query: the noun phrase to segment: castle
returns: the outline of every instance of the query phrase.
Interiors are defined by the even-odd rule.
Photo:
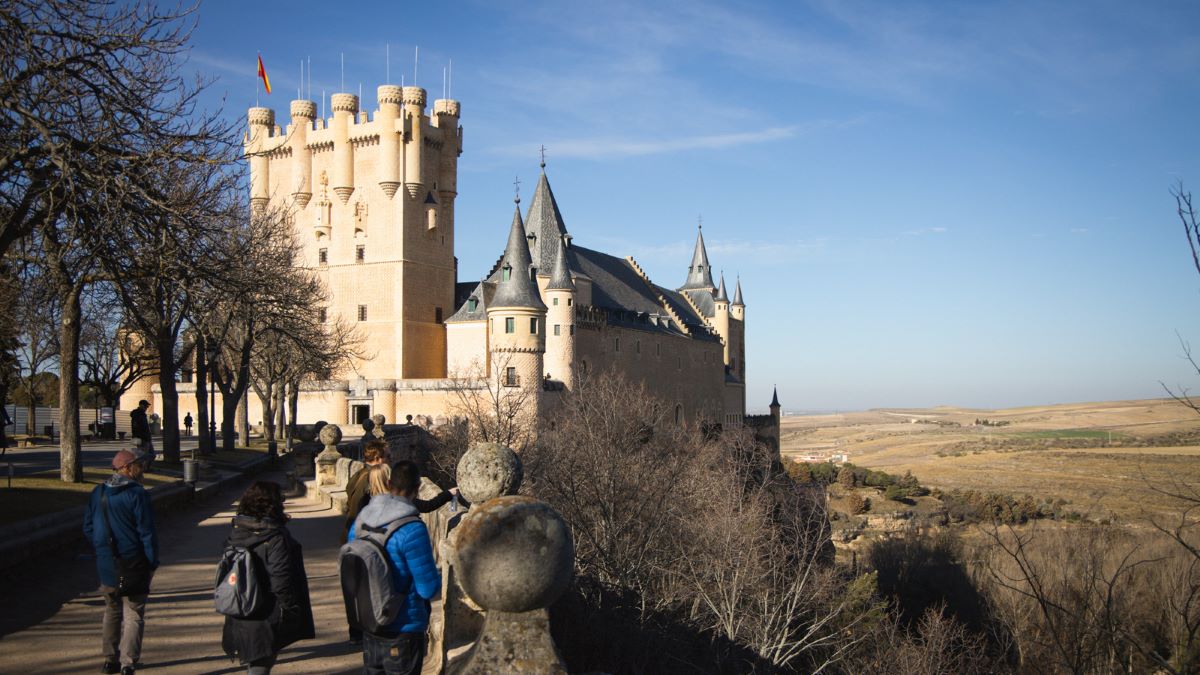
[[[464,145],[458,100],[439,99],[428,114],[424,88],[386,85],[377,88],[378,108],[368,116],[356,95],[340,93],[331,96],[332,118],[319,118],[314,101],[292,100],[290,124],[278,127],[272,108],[250,108],[244,147],[250,164],[250,199],[253,207],[276,207],[286,212],[303,247],[303,264],[317,271],[330,293],[321,318],[356,322],[364,339],[364,357],[333,379],[302,384],[296,421],[354,424],[380,412],[391,422],[412,415],[453,415],[454,389],[467,381],[499,391],[523,391],[535,410],[544,410],[587,376],[619,371],[674,408],[668,413],[675,421],[760,426],[778,417],[777,403],[763,420],[745,419],[745,307],[739,280],[730,299],[724,278],[715,283],[701,231],[683,284],[675,290],[654,284],[632,257],[620,258],[574,244],[545,173],[545,163],[524,217],[518,200],[502,256],[482,278],[464,283],[454,253],[457,164]],[[145,380],[125,395],[126,404],[144,397],[161,406],[157,386]],[[180,417],[195,409],[194,389],[180,383]],[[262,409],[252,396],[247,419],[257,423]]]

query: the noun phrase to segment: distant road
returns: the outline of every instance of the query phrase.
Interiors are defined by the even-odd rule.
[[[26,475],[58,469],[60,465],[60,448],[56,445],[43,445],[30,448],[21,448],[9,447],[0,459],[0,477],[7,476],[8,463],[12,462],[14,475]],[[130,441],[115,441],[111,442],[89,442],[82,445],[82,462],[84,467],[95,467],[106,468],[110,467],[112,458],[118,450],[131,447]],[[196,447],[198,442],[196,437],[181,439],[181,451],[189,451]],[[161,439],[155,439],[155,450],[161,454]]]

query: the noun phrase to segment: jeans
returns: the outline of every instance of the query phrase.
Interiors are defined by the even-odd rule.
[[[147,595],[117,597],[115,588],[102,585],[100,588],[106,605],[104,614],[102,631],[103,653],[106,659],[119,660],[123,666],[133,665],[139,660],[144,628],[144,614]]]
[[[425,633],[402,633],[392,638],[378,637],[365,632],[363,636],[364,654],[364,672],[370,675],[420,675],[426,646]]]

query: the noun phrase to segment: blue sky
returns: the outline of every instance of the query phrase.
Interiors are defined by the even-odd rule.
[[[693,0],[657,3],[348,3],[353,19],[337,14],[339,3],[207,1],[201,8],[188,67],[216,79],[204,101],[240,118],[255,101],[255,55],[261,51],[275,92],[260,99],[283,115],[297,90],[300,60],[311,58],[313,98],[340,90],[343,53],[346,91],[364,91],[365,106],[373,110],[375,86],[385,83],[390,44],[392,83],[412,84],[414,45],[421,47],[417,83],[441,98],[444,68],[453,60],[453,97],[462,102],[465,149],[460,164],[456,246],[462,278],[479,278],[502,250],[510,218],[514,174],[530,189],[536,180],[539,144],[547,147],[547,171],[569,229],[578,244],[636,258],[658,284],[677,287],[684,279],[700,215],[714,268],[742,279],[748,315],[748,406],[763,410],[776,384],[786,410],[948,405],[990,407],[1161,396],[1161,382],[1200,389],[1200,381],[1183,360],[1177,334],[1200,341],[1200,285],[1168,190],[1180,180],[1199,190],[1200,43],[1194,39],[1200,6],[1184,2],[972,3],[844,2],[718,3]]]

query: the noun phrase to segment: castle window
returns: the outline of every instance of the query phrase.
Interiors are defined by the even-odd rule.
[[[641,354],[640,341],[641,340],[637,340],[635,344],[635,349],[637,354]]]
[[[661,344],[657,344],[655,345],[656,349],[656,356],[661,356]]]
[[[325,323],[327,320],[327,309],[323,307],[318,309],[318,323]]]
[[[509,281],[511,277],[511,273],[512,269],[510,265],[506,264],[502,269],[501,281]]]
[[[588,365],[586,360],[582,360],[580,364],[581,372],[581,373],[586,374],[588,371]]]
[[[530,334],[536,335],[539,333],[538,318],[530,318]]]
[[[511,334],[515,333],[515,318],[511,317],[507,317],[505,320],[505,334]]]
[[[553,335],[555,336],[559,336],[561,335],[560,331],[561,327],[558,323],[553,326]]]
[[[328,248],[321,248],[318,252],[318,263],[322,266],[327,265],[328,261]]]
[[[574,334],[575,336],[575,326],[573,323],[570,327],[569,334],[573,336]]]
[[[477,299],[472,297],[472,298],[468,299],[467,304],[467,308],[470,313],[476,311],[478,303]]]
[[[358,321],[367,321],[367,305],[359,305],[357,311]]]
[[[435,307],[435,323],[439,324],[443,323],[443,311],[441,307]]]
[[[682,361],[681,357],[677,356],[677,370],[681,370],[682,368]]]
[[[504,387],[514,387],[519,386],[519,379],[515,367],[507,367],[505,373]]]
[[[618,353],[620,352],[620,338],[615,336],[614,341],[614,351]]]
[[[683,420],[683,416],[682,407],[679,403],[675,407],[674,418],[675,416],[675,423],[678,425],[682,424]]]
[[[552,304],[555,306],[559,306],[559,298],[555,296],[552,300]]]
[[[567,301],[567,306],[572,306],[573,304],[573,300],[570,298],[568,298]]]
[[[365,258],[365,245],[356,245],[355,258],[356,263],[360,264],[364,262]]]

